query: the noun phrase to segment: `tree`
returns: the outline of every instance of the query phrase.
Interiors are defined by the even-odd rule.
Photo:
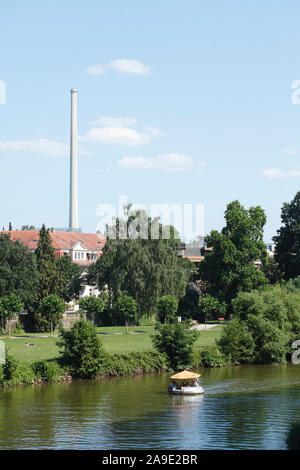
[[[17,295],[21,300],[25,308],[29,310],[33,310],[37,300],[38,292],[39,274],[37,268],[35,256],[33,253],[29,252],[28,248],[23,245],[18,241],[12,241],[9,234],[0,234],[0,296],[5,296],[11,294]]]
[[[220,233],[214,230],[210,234],[207,238],[207,245],[213,249],[199,265],[199,276],[203,283],[205,291],[222,302],[226,302],[229,313],[231,309],[231,301],[239,292],[250,291],[269,284],[269,282],[262,270],[257,269],[253,263],[257,260],[261,260],[263,266],[267,261],[267,254],[263,240],[263,228],[266,222],[266,215],[261,207],[251,207],[247,211],[238,201],[234,201],[227,205],[227,209],[225,215],[226,224]]]
[[[120,318],[121,317],[125,323],[126,327],[126,332],[128,335],[128,322],[132,321],[135,319],[137,311],[137,303],[132,297],[124,295],[124,296],[119,297],[117,301],[116,302],[114,307]]]
[[[39,298],[40,300],[47,296],[51,294],[55,294],[59,295],[61,288],[61,281],[59,276],[59,272],[55,257],[50,235],[49,230],[45,228],[45,225],[43,225],[39,233],[39,238],[36,252],[37,266],[39,273]]]
[[[9,226],[8,230],[11,231],[13,230],[11,222],[9,222]]]
[[[75,323],[71,330],[60,329],[58,345],[60,349],[60,360],[63,366],[67,367],[73,376],[81,378],[94,378],[99,374],[102,362],[105,359],[106,355],[96,332],[95,328],[92,324],[81,319]]]
[[[16,313],[21,311],[23,309],[23,305],[20,298],[17,295],[13,294],[9,294],[11,295],[4,296],[0,298],[0,317],[2,321],[2,328],[4,329],[6,325],[7,320],[8,321],[9,337],[10,335],[10,320],[14,317]]]
[[[64,301],[54,294],[51,294],[41,300],[39,307],[40,313],[41,314],[40,321],[41,326],[46,330],[49,330],[50,325],[50,334],[52,337],[52,332],[60,321],[62,317],[62,315],[65,311],[65,305]]]
[[[78,298],[80,294],[82,282],[82,268],[77,264],[73,262],[70,256],[66,255],[61,258],[57,259],[56,262],[58,269],[60,280],[60,294],[63,299],[67,302],[71,301],[74,298]]]
[[[214,320],[218,318],[218,316],[223,316],[226,311],[226,305],[220,302],[217,298],[213,297],[209,294],[204,294],[199,298],[198,309],[198,314],[200,318],[200,321],[204,321],[206,324],[207,319]]]
[[[187,285],[185,296],[179,300],[178,309],[178,314],[184,318],[188,318],[197,319],[198,317],[198,304],[201,293],[200,288],[192,281]]]
[[[92,317],[93,321],[93,323],[95,323],[95,319],[99,321],[100,315],[104,309],[104,302],[100,297],[90,296],[91,297],[87,297],[80,299],[79,303],[80,307],[81,308],[90,316]]]
[[[166,354],[169,363],[172,368],[176,370],[183,369],[191,365],[193,358],[193,346],[198,336],[198,331],[186,330],[183,323],[170,324],[160,325],[158,332],[155,336],[152,336],[152,341],[156,349],[161,353]]]
[[[138,308],[137,321],[143,316],[154,314],[158,298],[167,294],[174,296],[177,300],[184,296],[187,284],[193,272],[194,266],[189,260],[179,258],[177,253],[178,243],[176,232],[170,229],[170,239],[163,239],[163,227],[156,219],[152,219],[143,212],[138,211],[127,216],[127,220],[117,219],[114,227],[108,227],[107,232],[108,239],[106,243],[101,257],[89,270],[87,278],[90,284],[97,285],[100,290],[107,285],[110,293],[110,304],[114,304],[118,298],[123,295],[131,296],[136,300]],[[158,226],[156,239],[151,238],[152,228]]]
[[[227,324],[223,330],[219,344],[223,353],[230,356],[235,363],[251,362],[260,363],[280,363],[291,357],[292,353],[292,343],[300,337],[300,292],[289,292],[285,287],[275,286],[265,290],[240,293],[232,302],[233,310],[233,319]]]
[[[282,227],[277,232],[277,236],[272,238],[276,245],[274,258],[277,263],[279,268],[283,274],[285,279],[288,280],[297,276],[300,275],[300,190],[290,203],[284,203],[282,208],[281,217]]]
[[[157,307],[158,319],[161,323],[165,323],[170,322],[175,319],[175,315],[177,311],[178,307],[178,303],[177,301],[173,296],[169,295],[165,295],[160,298],[157,303]]]

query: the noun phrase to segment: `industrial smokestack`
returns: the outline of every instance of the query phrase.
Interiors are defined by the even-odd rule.
[[[71,121],[70,144],[70,198],[69,221],[69,228],[72,232],[73,229],[78,229],[78,180],[77,157],[77,89],[71,89]]]

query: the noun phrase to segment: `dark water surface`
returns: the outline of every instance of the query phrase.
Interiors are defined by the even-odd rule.
[[[169,382],[169,373],[103,380],[18,387],[0,390],[0,449],[189,449],[284,449],[286,434],[290,424],[300,419],[300,366],[290,365],[281,366],[250,366],[201,370],[201,383],[205,390],[204,396],[184,397],[170,396],[165,393]]]

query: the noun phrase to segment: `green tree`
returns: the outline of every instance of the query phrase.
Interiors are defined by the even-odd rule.
[[[217,298],[213,297],[209,294],[204,294],[200,296],[198,304],[198,318],[206,323],[207,320],[214,320],[218,318],[218,316],[223,316],[226,311],[226,307],[225,303],[221,303]]]
[[[162,323],[172,322],[175,318],[175,315],[177,311],[178,307],[178,303],[176,299],[172,296],[170,295],[165,295],[160,298],[157,303],[157,308],[158,320]]]
[[[280,270],[283,274],[285,279],[288,280],[297,276],[300,275],[300,190],[290,203],[284,203],[282,208],[281,217],[282,227],[277,231],[277,235],[273,239],[276,245],[274,258],[277,263]]]
[[[60,361],[63,366],[67,367],[73,376],[81,378],[94,378],[99,374],[103,360],[105,360],[106,355],[96,332],[95,328],[92,324],[81,319],[75,323],[71,330],[60,329],[58,345],[60,349]]]
[[[185,327],[183,323],[176,323],[172,324],[159,325],[158,333],[154,336],[152,336],[152,341],[155,348],[161,353],[165,354],[171,367],[176,370],[183,369],[191,365],[193,358],[193,346],[198,336],[198,332],[190,330],[185,330]]]
[[[119,297],[118,300],[117,300],[114,307],[120,318],[122,318],[126,326],[126,332],[128,335],[128,322],[132,321],[136,318],[137,310],[137,303],[132,297],[126,295]]]
[[[149,218],[146,213],[140,211],[133,213],[129,212],[126,220],[118,219],[113,227],[108,227],[107,234],[108,238],[101,257],[89,270],[87,278],[90,284],[97,285],[101,291],[107,284],[110,294],[110,304],[114,304],[120,295],[129,295],[136,300],[138,307],[138,323],[142,316],[154,314],[158,298],[167,294],[174,296],[177,300],[184,296],[187,284],[193,272],[194,266],[189,260],[178,258],[177,250],[178,246],[177,235],[174,229],[170,229],[170,239],[164,239],[164,227],[155,219]],[[150,237],[154,231],[157,236],[156,240]]]
[[[55,294],[59,295],[61,288],[61,282],[59,272],[54,253],[54,249],[52,245],[49,229],[46,229],[44,224],[39,233],[39,238],[36,252],[37,266],[39,273],[39,300],[44,298],[51,294]]]
[[[92,318],[93,322],[94,324],[95,322],[95,318],[98,322],[99,321],[101,313],[103,312],[104,308],[104,302],[100,297],[90,296],[91,297],[87,297],[80,299],[79,304],[81,309],[82,309]]]
[[[257,260],[261,260],[263,266],[267,261],[267,254],[263,240],[263,228],[266,222],[266,215],[261,207],[251,207],[247,211],[238,201],[234,201],[228,205],[225,214],[226,225],[221,232],[212,231],[207,238],[207,245],[213,249],[199,265],[199,275],[204,285],[206,292],[215,297],[221,302],[225,301],[230,312],[231,307],[231,301],[239,292],[248,291],[264,286],[268,285],[269,282],[262,270],[256,269],[254,262]]]
[[[70,256],[66,255],[61,258],[57,259],[56,262],[58,269],[60,280],[61,289],[60,294],[65,301],[68,302],[75,298],[78,298],[80,294],[82,282],[83,282],[82,277],[83,274],[82,269],[79,265],[73,262]]]
[[[46,297],[40,301],[39,309],[41,314],[40,321],[41,326],[48,332],[50,328],[50,335],[52,336],[53,329],[58,325],[62,318],[62,316],[65,311],[65,305],[64,301],[54,294],[51,294]]]
[[[0,234],[0,296],[12,294],[19,296],[26,309],[31,310],[33,309],[37,299],[38,291],[39,274],[37,269],[35,257],[33,253],[29,252],[28,248],[23,245],[18,241],[12,241],[9,235],[5,234]]]
[[[2,329],[5,329],[6,323],[8,320],[8,333],[10,337],[10,320],[15,316],[17,312],[19,312],[23,309],[23,305],[20,298],[17,295],[13,294],[9,294],[11,295],[4,296],[0,298],[0,317],[2,321]]]

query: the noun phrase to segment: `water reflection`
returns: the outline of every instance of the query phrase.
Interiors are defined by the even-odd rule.
[[[42,448],[71,449],[127,449],[131,448],[174,449],[282,449],[289,423],[300,420],[300,366],[259,366],[203,370],[201,380],[206,394],[197,396],[174,396],[166,393],[169,382],[169,374],[157,374],[133,377],[35,386],[16,387],[0,391],[0,448],[9,449]]]

